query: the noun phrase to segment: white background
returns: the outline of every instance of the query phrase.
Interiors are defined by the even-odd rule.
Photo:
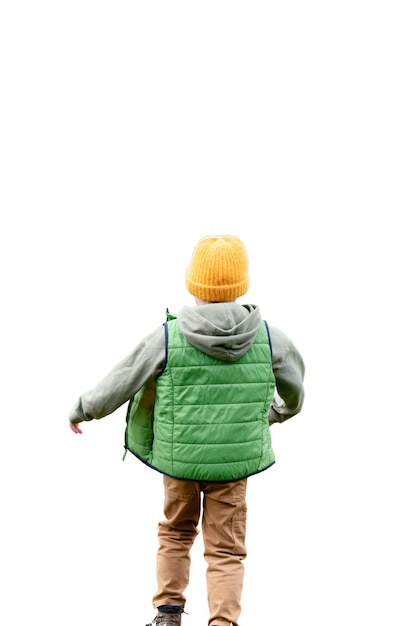
[[[272,430],[277,465],[249,481],[246,574],[241,625],[261,624],[363,626],[417,623],[416,594],[415,280],[416,144],[416,26],[411,1],[230,2],[3,1],[0,10],[0,101],[2,322],[1,327],[1,517],[2,623],[15,626],[37,623],[47,626],[144,625],[154,617],[156,530],[162,511],[161,477],[129,456],[122,462],[125,406],[102,421],[85,425],[82,437],[70,433],[66,416],[80,393],[96,384],[142,337],[163,322],[166,306],[173,312],[192,301],[184,286],[184,273],[197,239],[208,234],[236,234],[244,240],[250,257],[251,287],[243,301],[258,303],[265,318],[289,334],[306,361],[306,402],[302,414]],[[193,549],[192,574],[183,626],[204,626],[207,622],[204,562],[200,535]]]

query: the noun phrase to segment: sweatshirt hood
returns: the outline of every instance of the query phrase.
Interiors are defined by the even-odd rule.
[[[210,356],[225,361],[234,361],[242,357],[253,344],[262,320],[258,305],[242,305],[235,302],[211,303],[192,307],[184,306],[177,315],[178,325],[185,338],[194,346]]]

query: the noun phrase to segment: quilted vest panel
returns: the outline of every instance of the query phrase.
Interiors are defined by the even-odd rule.
[[[211,357],[191,345],[181,333],[176,320],[167,321],[168,350],[166,367],[163,373],[156,381],[156,385],[150,384],[138,392],[129,404],[125,447],[146,463],[165,474],[178,478],[206,481],[224,481],[237,480],[261,471],[273,464],[275,460],[271,442],[268,418],[268,412],[273,397],[275,382],[272,370],[269,340],[265,324],[261,325],[254,343],[247,353],[237,361],[227,362]]]

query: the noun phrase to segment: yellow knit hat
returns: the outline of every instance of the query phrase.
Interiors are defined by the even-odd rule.
[[[209,302],[225,302],[234,300],[247,292],[249,284],[248,263],[248,257],[242,241],[237,236],[215,236],[211,237],[205,237],[200,240],[194,250],[191,261],[186,273],[186,287],[191,294],[200,299]]]

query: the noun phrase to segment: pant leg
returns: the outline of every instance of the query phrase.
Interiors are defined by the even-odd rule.
[[[243,560],[246,556],[246,519],[247,515],[246,496],[247,478],[240,481],[222,484],[204,483],[202,489],[204,495],[202,527],[205,550],[208,601],[210,615],[209,624],[224,624],[238,626],[238,621],[241,611],[241,598],[244,574]]]
[[[165,499],[164,504],[164,511],[165,519],[159,523],[158,532],[159,546],[157,554],[157,577],[158,589],[153,598],[153,604],[155,608],[162,605],[176,605],[185,604],[184,591],[189,583],[190,563],[190,551],[198,532],[197,526],[199,522],[201,507],[201,495],[199,482],[180,480],[164,476]]]

